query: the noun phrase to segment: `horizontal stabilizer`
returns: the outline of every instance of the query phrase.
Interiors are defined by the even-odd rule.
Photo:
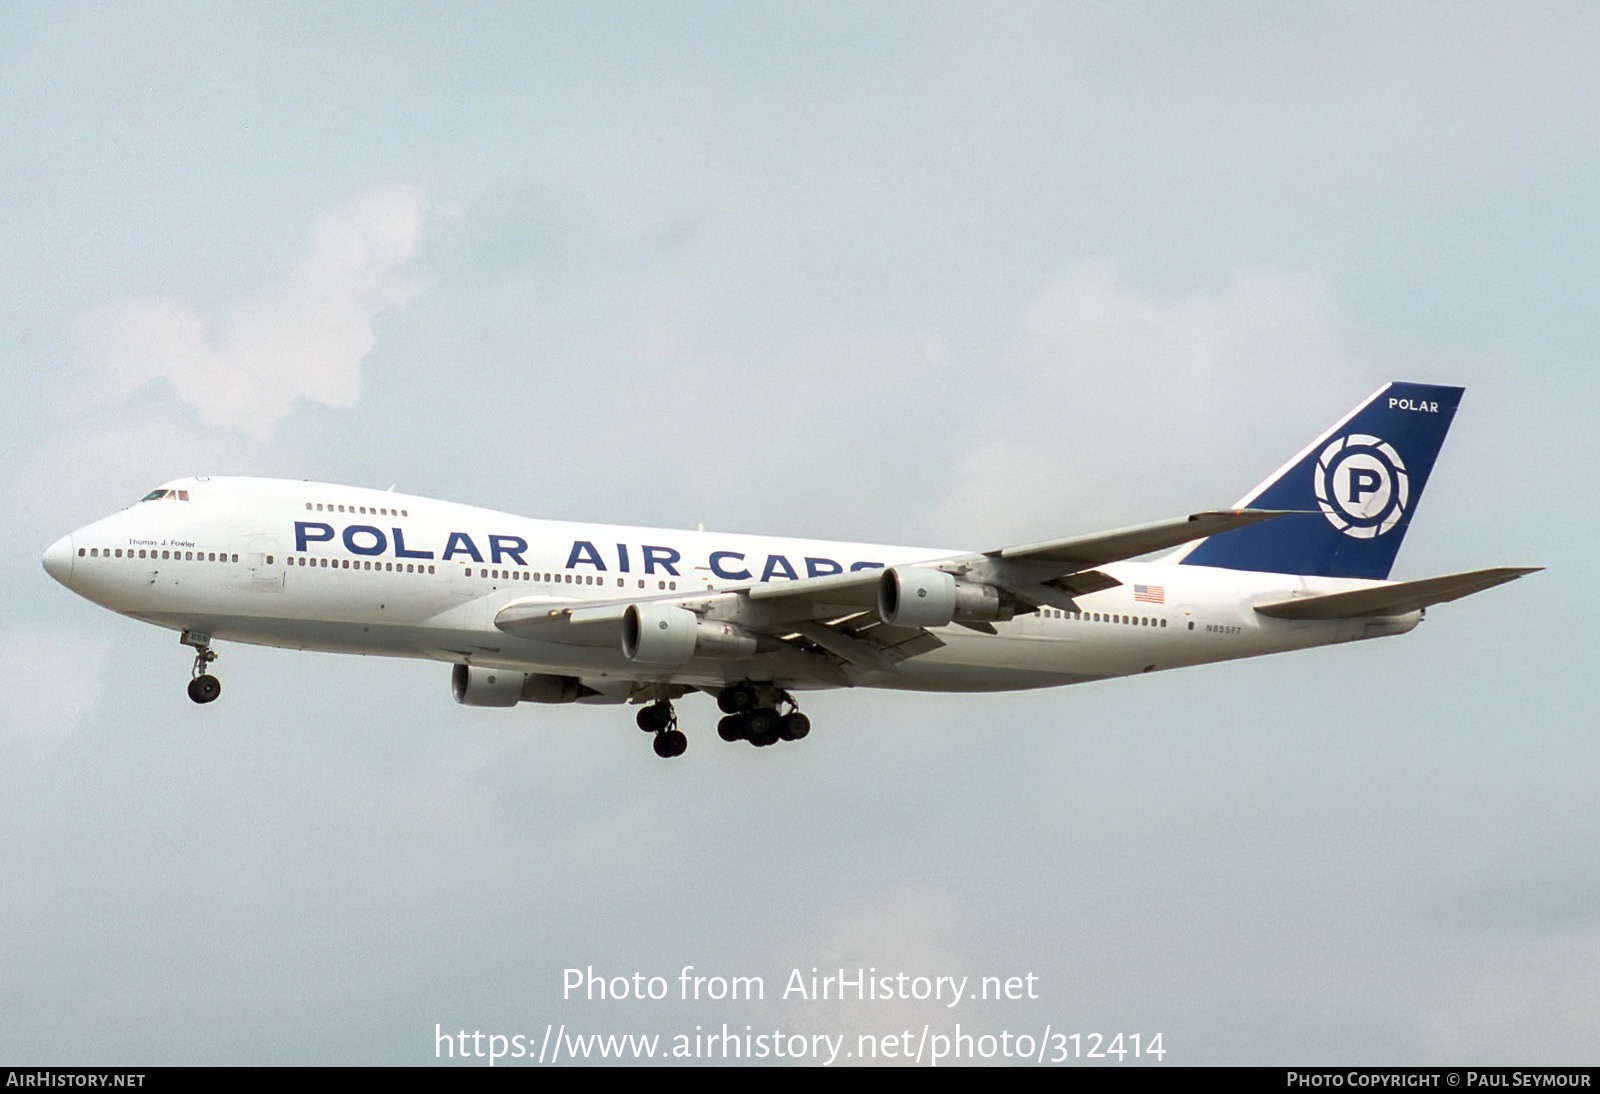
[[[1420,610],[1434,604],[1455,600],[1496,586],[1537,571],[1543,567],[1504,567],[1413,581],[1387,584],[1366,589],[1306,597],[1258,605],[1254,608],[1259,614],[1273,618],[1296,620],[1331,620],[1375,616],[1397,616]]]

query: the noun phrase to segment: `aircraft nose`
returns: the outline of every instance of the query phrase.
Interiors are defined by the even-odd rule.
[[[47,548],[41,557],[42,564],[48,574],[63,585],[70,585],[70,578],[75,554],[70,534],[61,538]]]

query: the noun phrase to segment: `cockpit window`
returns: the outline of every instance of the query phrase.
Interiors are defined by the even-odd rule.
[[[140,500],[147,501],[161,499],[171,492],[162,488],[151,492]]]
[[[189,501],[189,494],[188,490],[156,489],[142,498],[140,502],[164,499],[168,500]]]

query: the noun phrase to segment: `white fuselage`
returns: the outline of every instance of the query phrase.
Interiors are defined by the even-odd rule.
[[[545,597],[554,605],[649,598],[668,602],[751,586],[950,557],[957,551],[537,520],[475,507],[370,489],[298,481],[203,478],[172,482],[167,497],[142,502],[64,537],[45,554],[46,569],[77,593],[114,611],[154,624],[219,639],[300,649],[411,657],[574,677],[597,692],[596,701],[621,700],[641,682],[667,682],[716,689],[736,680],[761,679],[795,689],[820,686],[752,661],[698,657],[670,670],[630,663],[618,644],[584,645],[516,637],[494,626],[495,615],[510,602]],[[1157,562],[1121,562],[1101,568],[1122,585],[1076,598],[1076,612],[1050,608],[994,624],[993,635],[955,624],[935,630],[943,646],[853,681],[868,686],[941,691],[984,691],[1051,686],[1400,633],[1414,627],[1421,613],[1378,619],[1291,621],[1262,617],[1254,604],[1370,586],[1375,582],[1237,571]]]

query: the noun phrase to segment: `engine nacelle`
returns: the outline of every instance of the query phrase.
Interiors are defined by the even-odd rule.
[[[692,611],[672,605],[647,603],[630,605],[625,612],[623,622],[622,649],[628,660],[644,664],[681,666],[696,655],[708,657],[746,657],[756,653],[757,639],[729,622],[702,622]]]
[[[1015,602],[993,586],[962,581],[943,571],[913,567],[895,567],[885,571],[879,581],[878,596],[878,612],[883,620],[894,625],[913,627],[940,627],[955,622],[985,622],[1009,620],[1015,613]]]
[[[937,627],[951,624],[955,613],[956,579],[948,573],[932,569],[895,567],[886,570],[880,579],[878,593],[878,612],[883,621],[896,625],[912,627]]]
[[[456,664],[452,672],[452,692],[456,701],[464,705],[495,707],[514,707],[521,699],[528,674],[515,671]]]
[[[628,660],[650,664],[677,665],[685,663],[693,656],[699,618],[685,608],[663,604],[634,604],[626,609],[623,622],[622,649]]]

